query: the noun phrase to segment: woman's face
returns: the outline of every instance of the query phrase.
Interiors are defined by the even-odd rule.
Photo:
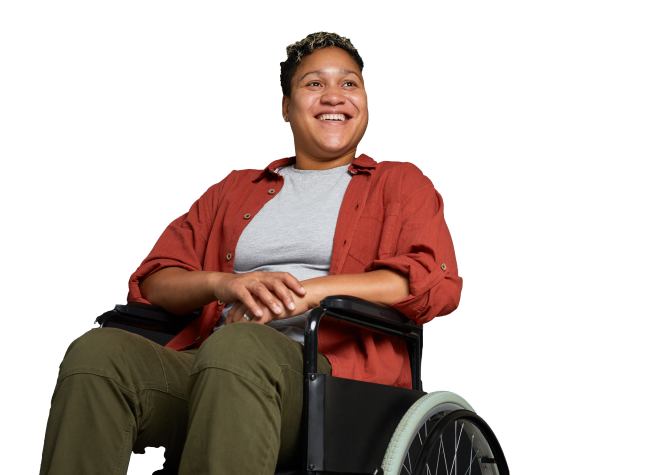
[[[283,115],[287,115],[294,135],[296,156],[302,155],[317,162],[325,162],[348,155],[355,155],[356,147],[364,135],[368,122],[367,98],[361,73],[356,63],[346,51],[336,47],[328,47],[314,51],[303,59],[292,80],[291,97],[283,99]]]

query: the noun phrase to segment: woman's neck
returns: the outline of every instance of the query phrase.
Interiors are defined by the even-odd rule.
[[[340,156],[331,158],[325,157],[314,157],[302,152],[296,151],[296,161],[295,168],[301,170],[326,170],[350,164],[355,158],[356,149],[354,149]]]

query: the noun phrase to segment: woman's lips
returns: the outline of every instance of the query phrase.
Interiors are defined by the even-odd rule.
[[[342,122],[347,120],[347,118],[345,114],[322,114],[318,116],[317,115],[317,119],[323,121],[333,121]]]
[[[327,120],[315,119],[318,121],[328,125],[343,125],[347,123],[347,122],[352,119],[340,120]]]

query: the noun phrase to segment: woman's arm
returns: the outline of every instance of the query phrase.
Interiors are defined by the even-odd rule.
[[[140,282],[139,287],[142,294],[150,303],[157,305],[175,314],[186,314],[215,300],[210,281],[214,272],[200,271],[189,271],[176,267],[167,267],[149,276]]]
[[[344,274],[320,277],[304,281],[303,284],[307,290],[307,299],[311,304],[310,308],[316,307],[322,299],[330,295],[350,295],[381,304],[390,305],[409,296],[409,278],[400,272],[387,268],[361,274]]]

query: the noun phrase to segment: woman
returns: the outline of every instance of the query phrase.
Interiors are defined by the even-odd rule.
[[[302,400],[302,339],[305,314],[327,295],[347,294],[394,306],[419,324],[455,310],[461,290],[452,243],[443,217],[441,196],[414,165],[398,162],[378,162],[355,152],[368,124],[367,98],[362,77],[363,61],[350,41],[332,33],[315,33],[287,48],[288,59],[282,65],[282,115],[294,133],[295,157],[272,162],[265,170],[236,170],[205,193],[186,214],[172,222],[130,280],[129,301],[150,302],[180,315],[202,307],[201,316],[163,348],[138,336],[114,329],[93,330],[74,342],[63,359],[49,417],[41,473],[125,473],[132,449],[140,454],[146,446],[166,446],[165,471],[185,473],[274,473],[275,467],[297,462]],[[410,369],[405,345],[390,338],[332,322],[323,322],[319,336],[319,373],[410,388]]]

